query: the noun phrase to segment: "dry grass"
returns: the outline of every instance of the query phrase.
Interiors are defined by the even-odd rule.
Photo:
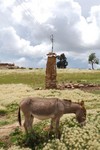
[[[86,102],[87,106],[87,107],[91,105],[96,102],[96,105],[100,106],[99,105],[100,101],[99,103],[100,96],[99,94],[97,95],[90,93],[82,91],[78,89],[70,90],[35,90],[31,87],[27,85],[21,84],[2,84],[4,85],[0,85],[0,107],[3,107],[14,102],[18,103],[24,98],[29,96],[36,97],[57,97],[61,99],[69,99],[73,101],[79,101],[84,100]]]
[[[65,69],[57,69],[57,72],[60,73],[89,73],[100,72],[100,70],[96,70],[82,69],[76,69],[69,68]]]

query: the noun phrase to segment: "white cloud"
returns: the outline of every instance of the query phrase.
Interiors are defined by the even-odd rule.
[[[4,28],[1,30],[0,31],[0,36],[1,42],[0,40],[1,47],[0,51],[1,49],[1,51],[4,50],[4,52],[8,54],[9,53],[13,53],[13,55],[15,54],[20,56],[22,55],[26,56],[30,57],[28,56],[32,57],[33,54],[33,57],[37,56],[38,58],[38,54],[40,55],[44,55],[46,52],[47,50],[47,53],[49,48],[50,50],[49,46],[50,48],[49,44],[47,47],[46,43],[42,43],[39,45],[37,45],[33,47],[30,43],[30,41],[26,41],[25,39],[19,37],[14,29],[15,28],[9,27],[8,28]],[[4,42],[6,41],[6,43]],[[5,41],[4,40],[5,38]]]
[[[19,6],[15,7],[17,6],[13,7],[13,11],[12,16],[15,22],[16,21],[17,23],[21,23],[22,19],[22,14],[23,10],[21,6],[17,5]]]
[[[81,14],[85,14],[82,12],[83,2],[81,6],[78,2],[82,2],[81,0],[77,0],[77,2],[73,0],[29,0],[31,1],[25,0],[20,0],[16,1],[16,0],[9,1],[4,0],[4,1],[0,0],[0,44],[1,45],[0,52],[0,61],[7,60],[14,61],[18,64],[25,66],[34,66],[38,67],[45,66],[45,61],[46,63],[45,57],[47,53],[51,50],[50,35],[54,33],[54,49],[56,53],[60,53],[64,52],[70,61],[71,63],[71,67],[75,66],[75,62],[81,61],[82,64],[78,63],[81,65],[87,64],[87,58],[92,49],[93,51],[98,53],[98,57],[100,57],[100,6],[94,6],[94,3],[90,5],[90,12],[86,13],[90,15],[86,18]],[[32,60],[35,63],[31,63]],[[91,2],[87,2],[90,4]]]
[[[0,0],[0,10],[4,12],[7,8],[12,7],[15,1],[16,0]]]
[[[14,61],[16,65],[20,66],[21,67],[27,65],[26,60],[26,59],[27,58],[24,57],[20,58]]]
[[[76,29],[79,30],[80,34],[81,34],[82,42],[83,47],[91,47],[89,48],[94,47],[92,48],[96,47],[97,41],[99,37],[100,33],[100,30],[96,24],[96,22],[94,21],[90,23],[89,23],[84,19],[86,18],[81,17],[81,19],[76,25]]]

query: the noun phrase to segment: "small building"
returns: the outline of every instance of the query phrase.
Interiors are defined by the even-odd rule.
[[[0,69],[17,69],[18,67],[14,65],[16,64],[13,63],[0,63]]]

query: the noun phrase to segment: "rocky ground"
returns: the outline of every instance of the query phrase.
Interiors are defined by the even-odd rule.
[[[62,83],[64,84],[59,84],[58,87],[58,89],[63,89],[61,90],[68,89],[80,89],[85,91],[88,90],[86,91],[100,90],[100,85],[98,84],[99,85],[91,84],[87,84],[73,83]]]

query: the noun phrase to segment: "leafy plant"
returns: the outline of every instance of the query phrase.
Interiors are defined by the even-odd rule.
[[[7,125],[9,122],[5,120],[1,121],[0,122],[0,126]]]
[[[7,114],[7,109],[0,109],[0,116],[3,116]]]
[[[44,121],[38,124],[34,125],[34,132],[31,131],[30,133],[26,134],[25,134],[18,128],[15,129],[14,132],[11,133],[10,136],[11,143],[18,145],[20,145],[20,147],[28,147],[32,149],[33,150],[38,149],[42,149],[45,142],[48,142],[49,139],[53,139],[55,137],[51,135],[54,133],[50,134],[48,134],[48,131],[44,131],[43,129],[47,123],[47,121]]]
[[[15,103],[10,103],[12,104],[7,105],[7,112],[12,113],[16,111],[17,109],[18,111],[18,105],[15,101]]]

